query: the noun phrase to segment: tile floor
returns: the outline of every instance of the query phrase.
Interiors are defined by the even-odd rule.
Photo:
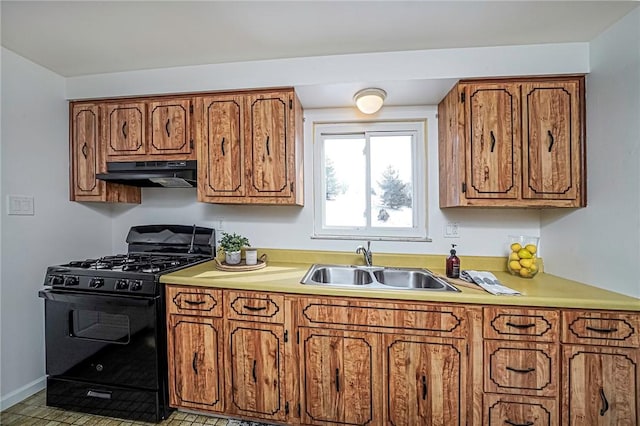
[[[244,422],[177,411],[173,412],[168,419],[158,423],[150,423],[124,420],[107,417],[73,412],[46,406],[45,401],[45,391],[42,391],[0,413],[0,425],[5,426],[60,426],[64,425],[101,426],[131,426],[135,425],[186,426],[270,426],[262,423]]]

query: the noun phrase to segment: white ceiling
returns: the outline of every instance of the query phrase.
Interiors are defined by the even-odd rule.
[[[378,1],[181,1],[0,1],[2,46],[65,77],[134,70],[269,59],[393,51],[574,42],[588,42],[638,5],[637,1]],[[398,102],[410,105],[412,95],[419,93],[423,104],[427,94],[441,98],[443,88],[452,82],[417,81],[412,84],[391,81]],[[334,93],[353,93],[349,85],[332,87],[309,87],[306,101],[301,97],[306,108],[342,104],[330,98]]]

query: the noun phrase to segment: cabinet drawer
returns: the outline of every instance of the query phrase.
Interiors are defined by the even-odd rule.
[[[195,315],[213,317],[221,317],[223,312],[222,305],[222,290],[198,287],[184,286],[176,286],[168,285],[166,288],[166,300],[168,313],[175,313],[189,315]]]
[[[380,302],[367,300],[349,300],[334,298],[300,298],[301,316],[298,318],[300,325],[320,327],[332,327],[343,328],[353,326],[364,327],[378,331],[387,330],[413,330],[420,331],[421,335],[455,337],[466,337],[468,328],[466,315],[469,308],[411,303]]]
[[[510,395],[494,395],[484,394],[484,420],[483,425],[492,426],[502,426],[506,425],[517,426],[555,426],[559,425],[557,403],[554,399],[535,398]]]
[[[270,293],[230,291],[225,291],[225,317],[229,319],[277,323],[284,323],[284,296]]]
[[[636,347],[640,346],[640,338],[639,334],[640,324],[640,314],[590,311],[563,311],[563,319],[562,342],[568,343],[629,347]]]
[[[519,394],[541,396],[556,396],[558,386],[558,349],[556,344],[486,341],[484,345],[485,353],[485,391],[490,392]]]
[[[491,339],[524,340],[530,340],[552,342],[556,341],[558,337],[559,323],[559,312],[552,310],[528,309],[522,309],[495,307],[484,308],[484,337]]]

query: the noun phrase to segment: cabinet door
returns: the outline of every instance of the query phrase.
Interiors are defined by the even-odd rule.
[[[519,183],[521,162],[520,115],[520,93],[517,84],[478,83],[461,86],[465,97],[466,181],[466,198],[497,199],[517,199],[520,195]]]
[[[386,368],[386,407],[385,424],[400,426],[427,425],[449,426],[467,424],[462,407],[464,403],[466,372],[464,367],[465,363],[463,356],[465,350],[463,342],[452,340],[431,341],[409,336],[399,336],[387,335],[385,339],[386,356],[385,360]]]
[[[100,155],[99,151],[98,134],[99,129],[98,122],[99,110],[98,106],[91,104],[85,105],[74,105],[71,112],[72,116],[71,125],[72,189],[72,198],[76,200],[89,198],[98,201],[105,189],[105,183],[96,179],[96,174],[99,170],[99,163]]]
[[[222,383],[222,319],[203,317],[172,315],[169,317],[168,340],[169,386],[170,402],[172,407],[195,408],[219,412],[224,411]]]
[[[157,155],[178,154],[191,154],[192,152],[190,109],[192,103],[187,99],[174,99],[176,100],[149,102],[150,126],[150,140],[148,153]]]
[[[294,170],[294,124],[292,118],[293,99],[290,93],[273,92],[247,96],[247,110],[248,116],[245,129],[247,136],[247,159],[248,195],[255,197],[290,197],[292,193],[292,182]]]
[[[563,353],[563,370],[565,374],[563,386],[563,397],[564,405],[562,411],[563,425],[618,426],[630,426],[640,424],[640,397],[639,392],[640,386],[638,366],[640,355],[636,349],[615,349],[600,347],[578,346],[565,346]]]
[[[380,424],[382,403],[381,398],[381,382],[382,370],[379,346],[379,334],[333,330],[312,329],[300,327],[300,350],[302,423],[307,424],[324,424],[375,425]]]
[[[284,420],[285,414],[284,365],[284,328],[278,325],[228,321],[227,339],[230,346],[227,352],[229,356],[229,365],[226,369],[227,381],[231,387],[227,390],[230,412],[267,419]]]
[[[112,157],[146,154],[145,123],[146,125],[146,108],[144,102],[134,102],[136,103],[118,104],[107,104],[105,107],[105,116],[103,121],[105,128],[104,136],[107,149],[107,157]],[[111,161],[119,161],[117,158]]]
[[[198,168],[198,195],[200,201],[208,201],[212,197],[232,197],[245,196],[244,163],[244,104],[241,96],[225,95],[211,97],[197,98],[195,102],[196,132],[199,143],[197,148]]]
[[[544,82],[526,83],[522,84],[523,108],[523,199],[552,199],[575,200],[580,192],[581,160],[581,118],[579,85],[577,81],[568,82]]]

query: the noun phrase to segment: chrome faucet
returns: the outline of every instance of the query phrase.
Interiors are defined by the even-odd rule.
[[[367,241],[367,247],[366,249],[361,245],[356,248],[356,253],[359,254],[363,254],[364,259],[366,266],[372,266],[373,262],[371,248],[370,249],[371,243],[371,241]]]

